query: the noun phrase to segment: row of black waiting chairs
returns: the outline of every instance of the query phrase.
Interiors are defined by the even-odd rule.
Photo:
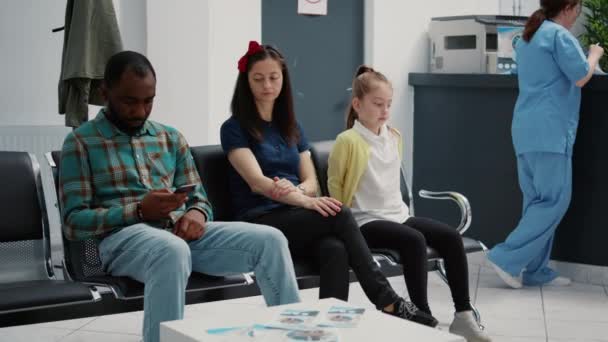
[[[102,299],[97,289],[101,287],[109,289],[117,300],[143,298],[144,285],[130,278],[110,276],[104,272],[99,257],[96,240],[72,241],[63,238],[64,259],[62,265],[65,280],[56,280],[51,262],[49,225],[42,188],[39,165],[33,155],[23,152],[0,152],[0,178],[5,185],[0,192],[0,278],[0,315],[14,312],[85,303],[92,303]],[[230,221],[232,217],[227,175],[229,165],[220,145],[191,147],[191,151],[200,175],[214,209],[214,215],[217,220]],[[187,292],[194,292],[248,285],[255,281],[247,274],[224,277],[216,277],[193,272],[188,283]],[[420,196],[425,198],[453,200],[461,211],[461,221],[457,228],[462,235],[471,224],[471,210],[467,199],[460,194],[452,192],[436,192],[420,191]],[[327,195],[327,160],[334,141],[315,142],[311,151],[319,179],[321,194]],[[375,260],[382,266],[393,267],[400,263],[399,253],[389,249],[373,249]],[[318,277],[318,269],[311,260],[294,260],[298,280]],[[53,151],[46,154],[56,186],[59,169],[60,151]],[[442,261],[434,250],[429,248],[428,253],[432,268],[437,271],[445,282],[445,271]],[[485,246],[479,241],[463,236],[466,253],[485,250]],[[402,172],[401,186],[404,199],[412,207],[412,196]],[[475,309],[478,322],[480,318]]]
[[[51,259],[50,236],[49,224],[41,181],[39,164],[33,155],[23,152],[0,152],[0,179],[2,183],[0,196],[0,313],[9,313],[40,308],[99,301],[101,296],[95,287],[76,282],[56,280]]]

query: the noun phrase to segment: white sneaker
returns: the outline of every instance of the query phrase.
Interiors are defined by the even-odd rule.
[[[454,319],[449,328],[449,332],[463,337],[469,342],[490,342],[492,341],[489,335],[482,330],[477,323],[474,317],[473,312],[469,310],[470,311],[456,312],[454,315]]]
[[[572,282],[570,278],[565,277],[561,276],[558,276],[551,281],[547,283],[543,284],[543,286],[567,286],[571,285]]]
[[[501,279],[508,285],[513,288],[518,289],[522,288],[522,284],[521,273],[520,275],[516,277],[511,275],[495,264],[488,258],[487,259],[488,263],[490,264]]]

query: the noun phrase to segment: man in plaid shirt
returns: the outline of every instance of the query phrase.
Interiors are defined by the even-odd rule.
[[[281,232],[272,227],[241,222],[214,222],[211,206],[207,199],[186,140],[177,130],[146,119],[151,113],[156,87],[156,74],[151,64],[144,55],[125,50],[111,57],[105,69],[103,93],[107,104],[93,120],[85,123],[66,137],[62,150],[59,180],[65,235],[69,240],[100,239],[99,252],[104,267],[111,275],[131,277],[145,284],[143,336],[146,342],[159,340],[159,324],[163,321],[183,319],[186,285],[191,271],[220,276],[254,271],[261,291],[268,305],[286,304],[300,301],[287,241]],[[195,189],[189,193],[172,192],[176,187],[195,183]]]

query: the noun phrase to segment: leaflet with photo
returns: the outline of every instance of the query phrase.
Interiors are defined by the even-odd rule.
[[[286,309],[280,313],[276,319],[268,324],[266,325],[273,327],[277,327],[289,329],[295,329],[299,327],[308,326],[314,326],[315,321],[320,311],[316,310],[290,309]]]
[[[324,327],[349,328],[353,328],[357,326],[361,318],[365,311],[365,309],[356,307],[336,306],[332,306],[328,311],[325,316],[323,320],[317,326]]]

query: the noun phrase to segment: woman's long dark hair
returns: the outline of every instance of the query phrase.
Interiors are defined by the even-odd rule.
[[[268,45],[262,45],[262,50],[249,56],[248,57],[247,67],[245,72],[239,72],[234,91],[231,103],[231,108],[232,116],[237,119],[243,129],[245,129],[253,138],[259,142],[263,140],[262,134],[264,122],[259,113],[254,98],[248,79],[248,74],[255,63],[269,58],[278,62],[281,66],[283,82],[281,90],[273,106],[272,122],[277,125],[282,136],[291,145],[297,143],[300,138],[295,116],[289,75],[284,58],[278,50]]]
[[[541,0],[540,2],[541,8],[534,12],[529,18],[526,24],[522,37],[524,41],[529,42],[545,20],[555,18],[563,10],[567,8],[571,8],[576,6],[583,1],[581,0]]]

